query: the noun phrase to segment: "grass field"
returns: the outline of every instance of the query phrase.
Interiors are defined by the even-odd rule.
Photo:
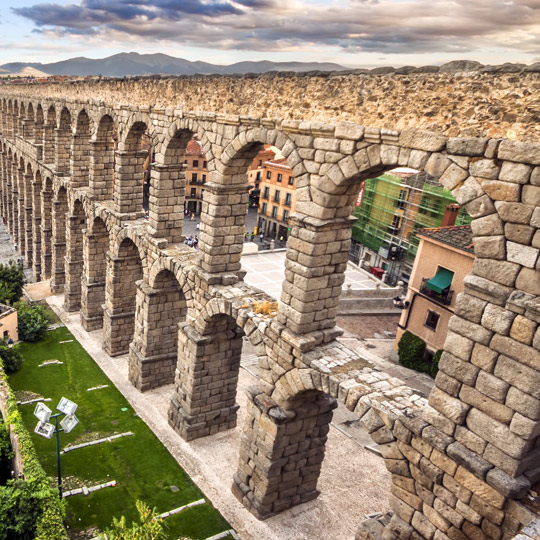
[[[61,447],[130,431],[135,435],[72,451],[62,456],[62,475],[65,479],[64,490],[76,487],[91,486],[115,480],[118,485],[85,495],[67,497],[67,521],[74,538],[76,532],[95,527],[101,530],[110,525],[113,517],[126,516],[128,523],[137,519],[135,501],[142,500],[162,513],[205,497],[142,420],[137,415],[126,400],[65,327],[47,333],[42,341],[34,344],[24,343],[20,348],[25,360],[20,371],[10,376],[9,383],[19,397],[22,391],[31,392],[53,400],[45,403],[54,412],[61,397],[66,397],[79,405],[76,414],[80,422],[70,434],[60,433]],[[187,536],[194,539],[202,540],[229,529],[229,525],[208,500],[205,504],[191,508],[165,520],[169,537]],[[33,433],[37,421],[33,414],[35,405],[19,405],[27,429],[32,433],[37,453],[47,473],[56,478],[57,471],[55,441],[45,439]],[[39,367],[46,360],[57,360],[64,363]],[[88,392],[87,388],[110,385],[106,388]]]

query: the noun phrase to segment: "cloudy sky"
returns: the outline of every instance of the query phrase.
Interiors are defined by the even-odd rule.
[[[47,2],[20,0],[0,0],[0,64],[13,61],[52,62],[78,56],[101,58],[120,52],[163,53],[188,59],[224,64],[245,60],[304,61],[333,61],[348,67],[362,67],[440,64],[450,60],[466,58],[488,64],[511,62],[533,63],[540,60],[540,0],[161,0],[54,0]]]

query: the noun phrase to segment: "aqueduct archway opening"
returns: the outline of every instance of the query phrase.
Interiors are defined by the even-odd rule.
[[[391,500],[395,513],[386,531],[390,538],[499,538],[514,535],[524,523],[516,502],[540,476],[538,465],[540,422],[540,260],[540,145],[527,141],[531,131],[525,125],[521,141],[477,135],[453,137],[436,130],[380,128],[355,123],[306,121],[222,113],[209,100],[192,110],[138,106],[137,92],[146,82],[96,82],[104,100],[99,102],[70,95],[70,85],[3,87],[1,91],[1,213],[37,278],[51,277],[53,291],[65,293],[66,308],[80,311],[87,330],[103,327],[106,351],[112,356],[130,352],[130,379],[141,391],[171,382],[176,369],[175,388],[169,411],[171,425],[188,440],[233,427],[236,421],[236,382],[243,334],[247,336],[260,357],[259,387],[249,394],[247,441],[242,447],[233,493],[257,516],[265,518],[315,497],[327,427],[336,398],[356,412],[382,451],[394,485]],[[477,258],[447,339],[441,369],[427,407],[413,401],[406,387],[378,388],[365,381],[355,355],[337,339],[336,310],[349,251],[353,208],[361,181],[397,166],[422,170],[435,177],[471,215]],[[248,196],[246,173],[258,150],[266,144],[281,148],[296,181],[297,204],[287,248],[286,276],[277,314],[263,314],[254,308],[267,297],[244,283],[240,261]],[[185,151],[194,135],[201,143],[210,170],[203,197],[199,253],[183,245],[184,200],[186,196]],[[152,157],[147,216],[145,220],[143,185],[148,155]],[[134,105],[118,105],[119,87],[133,91]]]

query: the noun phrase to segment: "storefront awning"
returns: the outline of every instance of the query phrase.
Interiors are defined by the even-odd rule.
[[[441,294],[443,290],[449,287],[453,279],[454,273],[448,270],[443,268],[439,268],[437,274],[432,278],[426,282],[425,286],[436,293]]]

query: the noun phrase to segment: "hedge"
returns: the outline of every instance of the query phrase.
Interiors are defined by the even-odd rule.
[[[406,367],[422,373],[426,373],[435,378],[437,372],[440,357],[443,351],[439,350],[434,355],[431,362],[427,362],[424,358],[426,348],[426,344],[424,340],[409,331],[405,331],[398,344],[398,354],[400,364]]]
[[[35,533],[35,540],[69,540],[63,521],[65,510],[65,503],[60,499],[58,489],[51,486],[51,480],[46,474],[39,461],[29,433],[24,425],[16,403],[16,398],[5,377],[3,366],[0,361],[0,392],[6,400],[5,409],[6,413],[5,424],[10,427],[18,440],[19,450],[24,470],[24,476],[25,480],[33,483],[40,492],[40,514],[36,524]]]

